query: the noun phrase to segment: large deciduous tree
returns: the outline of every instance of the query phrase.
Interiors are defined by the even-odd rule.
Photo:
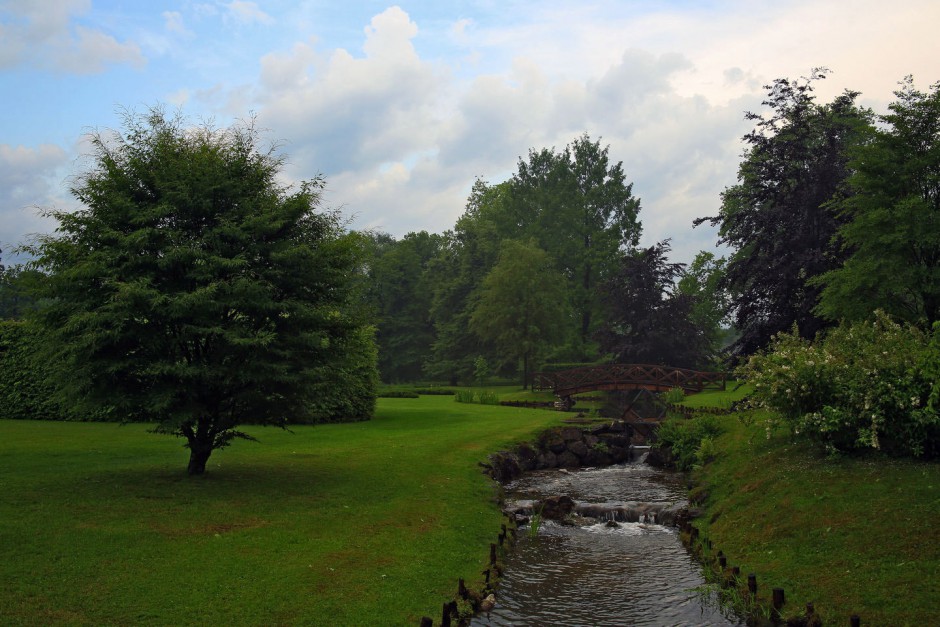
[[[803,337],[812,338],[829,323],[814,312],[821,289],[809,280],[841,265],[846,254],[832,241],[843,220],[827,206],[846,193],[845,181],[849,173],[848,150],[866,139],[870,126],[870,113],[855,106],[856,92],[847,91],[826,105],[816,104],[812,83],[825,77],[825,70],[816,70],[811,77],[797,81],[779,79],[767,87],[769,96],[763,103],[770,111],[746,113],[746,118],[755,122],[755,128],[743,138],[748,146],[738,172],[738,183],[723,192],[720,215],[695,221],[720,225],[720,242],[733,248],[721,286],[730,292],[732,317],[740,335],[732,348],[736,354],[750,354],[766,345],[774,334],[796,326]]]
[[[533,242],[526,243],[515,240],[504,240],[501,245],[499,260],[483,280],[479,296],[470,318],[470,328],[485,341],[497,347],[504,361],[521,362],[523,389],[528,387],[533,362],[545,347],[562,342],[569,318],[564,289],[564,279],[553,266],[551,257]]]
[[[869,317],[878,308],[913,323],[940,321],[940,83],[935,83],[927,94],[916,89],[912,77],[907,77],[895,93],[897,99],[889,106],[890,114],[879,116],[884,125],[875,132],[872,140],[853,151],[850,166],[853,171],[849,181],[853,194],[837,204],[845,223],[839,231],[842,244],[850,256],[843,266],[832,270],[816,282],[824,286],[818,311],[830,319],[862,320]]]
[[[592,352],[589,346],[601,306],[598,287],[613,271],[620,252],[633,249],[638,242],[641,228],[638,218],[641,202],[632,195],[632,184],[627,182],[620,162],[610,163],[608,148],[584,134],[560,151],[546,149],[530,151],[526,162],[520,158],[517,172],[512,179],[506,213],[520,238],[535,237],[538,243],[555,261],[556,266],[568,280],[569,303],[576,314],[578,349],[585,358]]]
[[[76,181],[71,190],[84,207],[74,213],[50,211],[60,224],[55,234],[39,238],[30,249],[49,278],[42,283],[43,307],[36,315],[62,398],[89,408],[108,406],[129,420],[156,420],[156,431],[183,437],[190,451],[189,474],[203,474],[211,452],[247,435],[236,428],[246,422],[280,425],[310,421],[341,410],[347,419],[366,419],[374,409],[375,359],[371,330],[356,316],[351,298],[361,256],[359,238],[345,233],[338,214],[318,210],[322,180],[317,178],[292,189],[277,182],[282,160],[272,150],[259,150],[259,134],[250,122],[225,129],[187,126],[180,116],[169,117],[156,107],[144,115],[126,114],[124,133],[92,134],[93,167]]]

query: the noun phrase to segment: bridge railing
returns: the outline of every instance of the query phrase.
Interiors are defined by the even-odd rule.
[[[596,389],[613,389],[617,387],[637,387],[663,389],[678,387],[688,391],[699,391],[710,388],[725,390],[726,375],[722,372],[710,372],[664,366],[644,364],[607,364],[547,373],[535,373],[533,380],[533,390],[552,390],[558,393],[576,393]]]

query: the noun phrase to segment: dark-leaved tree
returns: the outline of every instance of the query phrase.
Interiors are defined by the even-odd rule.
[[[728,291],[734,324],[740,334],[732,348],[734,353],[748,355],[765,346],[776,333],[790,330],[795,324],[803,337],[811,338],[830,324],[814,312],[821,289],[810,280],[842,264],[846,254],[833,240],[844,219],[827,207],[846,193],[848,150],[865,140],[870,130],[871,113],[855,106],[856,92],[847,91],[825,106],[815,103],[812,83],[825,77],[826,70],[816,70],[810,78],[797,81],[778,79],[768,86],[768,98],[763,102],[770,112],[748,112],[746,118],[755,122],[755,128],[743,138],[748,146],[738,172],[738,183],[724,191],[719,216],[697,220],[696,224],[707,221],[720,226],[720,242],[733,249],[720,286]]]
[[[677,281],[683,276],[684,264],[668,262],[669,242],[665,240],[651,247],[622,255],[618,270],[603,286],[601,291],[606,314],[596,335],[602,351],[612,356],[616,363],[654,364],[693,368],[700,367],[709,361],[710,343],[706,329],[694,322],[695,297],[676,289]]]
[[[318,177],[293,190],[277,182],[283,159],[258,148],[259,135],[251,123],[220,130],[208,127],[188,128],[181,116],[168,117],[157,107],[142,115],[126,114],[124,134],[92,134],[94,166],[78,180],[71,190],[84,207],[74,213],[50,211],[59,223],[57,233],[39,238],[28,250],[49,277],[39,286],[44,305],[34,316],[44,333],[43,342],[61,399],[94,410],[106,405],[127,420],[157,421],[156,431],[183,437],[190,451],[189,474],[203,474],[211,452],[247,435],[236,427],[246,422],[279,425],[331,417],[330,411],[342,411],[346,419],[367,419],[375,406],[375,354],[371,330],[357,316],[351,294],[361,259],[359,238],[346,234],[338,214],[318,211],[322,181]],[[329,394],[338,403],[332,407],[323,400]]]

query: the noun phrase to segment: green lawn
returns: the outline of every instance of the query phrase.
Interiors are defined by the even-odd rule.
[[[111,624],[219,624],[416,625],[423,614],[439,619],[441,604],[453,597],[458,576],[477,586],[502,522],[492,483],[482,475],[478,463],[500,446],[523,440],[565,416],[554,412],[455,403],[451,396],[380,400],[376,419],[364,423],[295,428],[293,432],[250,427],[261,443],[239,442],[212,455],[205,478],[185,477],[187,452],[178,440],[148,433],[145,425],[0,421],[0,624],[106,625]]]
[[[863,625],[940,625],[940,463],[893,459],[877,456],[828,458],[812,445],[779,432],[769,435],[759,423],[747,426],[735,415],[720,417],[726,432],[717,442],[718,457],[698,473],[697,479],[709,495],[704,515],[695,523],[742,573],[756,573],[762,599],[767,600],[773,587],[785,588],[788,613],[799,615],[807,602],[813,602],[828,624],[848,624],[850,614],[859,614]],[[718,392],[689,397],[688,404],[720,407],[728,403]]]

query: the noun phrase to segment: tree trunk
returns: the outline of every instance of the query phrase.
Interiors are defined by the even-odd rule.
[[[188,473],[190,476],[197,475],[201,475],[205,473],[206,464],[212,452],[211,445],[208,445],[190,441],[189,447],[191,451],[188,467]]]

